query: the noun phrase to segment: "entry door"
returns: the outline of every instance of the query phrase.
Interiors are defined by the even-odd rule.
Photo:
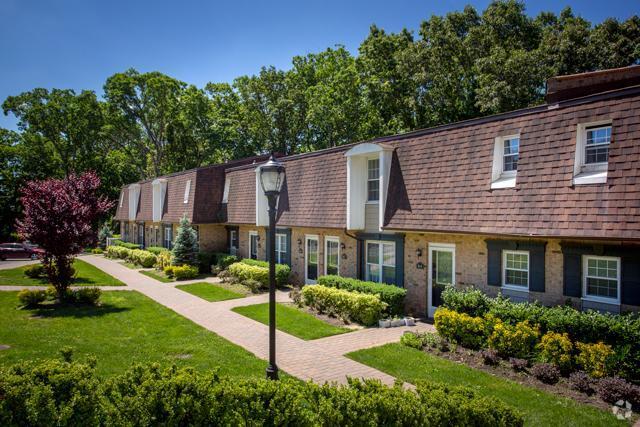
[[[144,236],[144,225],[142,224],[138,224],[138,241],[137,243],[143,248],[145,247]]]
[[[451,244],[429,244],[429,259],[428,282],[428,316],[433,317],[435,311],[441,304],[441,296],[442,292],[446,286],[455,284],[455,245]]]
[[[314,284],[317,282],[318,274],[318,258],[319,260],[318,251],[319,243],[318,236],[306,236],[305,239],[305,284]]]
[[[258,237],[257,233],[251,231],[249,235],[250,239],[250,258],[253,259],[257,259],[257,253],[258,253],[257,249],[258,241]]]

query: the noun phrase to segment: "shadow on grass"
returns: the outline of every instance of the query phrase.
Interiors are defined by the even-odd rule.
[[[132,310],[128,307],[121,307],[109,304],[101,304],[100,306],[96,306],[64,303],[58,303],[56,304],[49,304],[40,306],[29,310],[34,318],[58,318],[62,317],[83,318],[99,317],[110,314],[123,312]]]

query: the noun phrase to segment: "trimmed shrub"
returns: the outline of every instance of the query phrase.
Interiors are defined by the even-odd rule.
[[[172,273],[176,280],[188,280],[193,279],[197,277],[199,273],[197,266],[183,265],[181,266],[172,266]]]
[[[451,341],[468,348],[475,349],[481,348],[486,342],[487,334],[487,326],[485,320],[479,317],[473,317],[465,313],[461,313],[445,308],[441,308],[436,311],[434,318],[436,329],[441,336]]]
[[[497,321],[493,326],[493,330],[489,337],[487,342],[489,347],[494,349],[503,357],[513,357],[524,358],[531,357],[540,334],[537,326],[533,327],[526,321],[520,322],[513,326],[505,323],[501,321]]]
[[[465,313],[471,316],[480,317],[484,316],[488,312],[491,305],[491,298],[487,296],[484,292],[476,288],[470,288],[462,290],[458,290],[453,286],[450,285],[445,288],[441,295],[442,301],[441,307],[447,308],[461,313]]]
[[[241,283],[247,280],[253,280],[261,283],[263,288],[268,288],[269,284],[268,269],[258,266],[245,264],[247,263],[237,262],[229,266],[227,270],[231,276]]]
[[[203,251],[199,251],[197,255],[197,262],[200,274],[208,274],[212,272],[211,268],[215,263],[215,253]]]
[[[573,350],[573,346],[567,333],[560,334],[553,332],[548,332],[542,336],[540,343],[536,346],[539,352],[539,357],[542,362],[551,363],[557,366],[562,372],[567,372],[571,369],[572,359],[571,354]]]
[[[42,264],[33,264],[35,265],[30,265],[26,267],[25,266],[24,273],[27,277],[36,279],[39,278],[43,277],[45,273],[44,268]]]
[[[561,374],[559,369],[555,365],[547,363],[539,363],[534,365],[531,369],[531,374],[540,381],[546,384],[554,384],[558,382],[560,378]]]
[[[485,365],[493,366],[497,366],[500,362],[500,358],[498,354],[495,350],[491,349],[480,350],[480,355],[482,358]]]
[[[173,278],[174,276],[174,270],[175,266],[168,265],[163,268],[163,271],[166,276],[170,278]]]
[[[405,346],[416,349],[421,350],[424,348],[424,343],[422,338],[418,334],[411,332],[406,332],[401,336],[400,343]]]
[[[110,258],[123,259],[127,259],[130,255],[130,254],[133,250],[134,249],[129,249],[125,247],[116,245],[113,245],[108,247],[106,252],[106,256]]]
[[[386,306],[377,295],[365,294],[327,287],[321,285],[303,286],[302,293],[302,300],[304,304],[313,308],[322,313],[325,313],[347,319],[368,326],[375,324],[381,318]]]
[[[614,404],[620,400],[627,401],[637,407],[640,403],[640,387],[632,384],[619,377],[607,377],[598,381],[596,388],[598,396],[607,403]]]
[[[24,289],[18,293],[18,298],[21,304],[26,307],[31,307],[36,306],[46,300],[48,296],[46,290],[32,290]]]
[[[155,267],[157,270],[164,271],[166,267],[172,266],[171,265],[171,252],[167,250],[160,252],[156,257],[156,262]]]
[[[150,268],[154,266],[157,261],[157,257],[152,253],[145,250],[135,249],[130,252],[127,259],[131,262],[139,265],[145,268]]]
[[[410,426],[418,425],[431,426],[458,425],[518,427],[523,425],[523,416],[498,399],[479,396],[471,389],[463,387],[448,387],[424,381],[416,383],[416,391],[405,390],[399,385],[388,387],[375,380],[350,380],[347,385],[322,385],[288,379],[278,381],[221,377],[216,371],[199,372],[192,368],[160,368],[157,364],[146,366],[136,365],[125,372],[106,379],[99,377],[92,366],[75,362],[48,361],[44,362],[27,362],[8,368],[0,368],[0,388],[3,397],[0,401],[0,425],[169,425],[334,426],[387,425]]]
[[[578,371],[570,374],[569,377],[569,383],[572,389],[579,391],[588,395],[592,395],[595,391],[596,381],[589,375],[582,371]]]
[[[216,266],[220,268],[220,270],[226,270],[230,265],[239,261],[241,259],[237,256],[226,253],[214,253]]]
[[[607,375],[610,370],[610,364],[612,360],[613,352],[612,347],[601,342],[594,344],[588,344],[577,342],[576,344],[576,348],[578,352],[576,359],[577,364],[586,372],[594,378],[601,378]]]
[[[512,369],[516,372],[522,372],[526,371],[529,366],[529,361],[525,359],[517,358],[511,357],[513,358],[509,358],[509,362],[511,366]]]
[[[290,266],[283,264],[276,264],[276,282],[277,286],[282,287],[288,285],[290,276],[291,270]],[[267,278],[268,274],[269,263],[266,261],[250,259],[245,258],[240,261],[241,263],[252,266],[262,267],[267,269]],[[266,285],[268,288],[268,279]]]
[[[150,252],[156,256],[163,252],[170,252],[169,250],[163,247],[153,246],[151,246],[146,248],[146,251]]]
[[[92,254],[97,254],[97,255],[105,253],[103,252],[105,251],[101,248],[95,248],[91,249],[91,251]]]
[[[259,282],[255,280],[249,279],[248,279],[241,282],[242,285],[247,287],[250,291],[254,293],[258,293],[261,289],[263,287],[262,283]]]
[[[120,240],[115,240],[111,243],[114,245],[122,247],[133,250],[134,249],[140,249],[141,247],[141,245],[133,243],[125,242],[124,242]]]
[[[387,313],[392,316],[404,314],[404,303],[406,295],[406,289],[397,286],[367,281],[363,281],[351,278],[347,278],[335,275],[326,275],[318,278],[318,284],[329,287],[364,293],[379,295],[380,299],[388,305]]]
[[[74,302],[81,304],[93,305],[97,305],[100,299],[102,293],[100,289],[95,287],[82,287],[84,288],[79,288],[72,291],[72,298]]]

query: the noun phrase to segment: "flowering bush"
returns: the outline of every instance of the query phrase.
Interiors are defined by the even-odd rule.
[[[578,351],[578,355],[576,357],[576,361],[581,368],[594,378],[601,378],[607,375],[610,369],[610,365],[614,352],[610,346],[601,342],[592,344],[577,342],[576,347]]]
[[[301,292],[303,304],[311,307],[322,313],[325,313],[360,323],[367,326],[375,324],[381,318],[386,306],[377,295],[365,294],[327,287],[320,285],[304,286]]]
[[[539,356],[541,361],[554,364],[563,372],[568,372],[571,368],[572,360],[571,353],[573,349],[573,346],[567,333],[560,334],[553,332],[547,332],[542,338],[540,342],[537,346],[539,352]]]
[[[436,329],[441,336],[453,342],[455,342],[465,347],[475,349],[480,348],[486,343],[487,330],[487,326],[483,318],[470,316],[464,313],[459,313],[455,311],[444,308],[440,308],[436,312],[434,317]]]
[[[514,326],[504,323],[501,321],[496,321],[491,334],[488,339],[488,346],[496,350],[502,357],[511,357],[526,358],[532,355],[540,333],[538,326],[531,326],[528,321],[519,322]]]

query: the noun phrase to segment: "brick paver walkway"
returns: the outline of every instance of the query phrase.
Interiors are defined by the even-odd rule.
[[[218,302],[208,302],[198,297],[175,288],[175,283],[162,283],[103,257],[89,255],[82,258],[128,285],[130,289],[138,291],[161,304],[228,340],[246,349],[262,359],[268,359],[268,326],[231,311],[234,307],[268,302],[266,294]],[[321,383],[328,382],[345,383],[347,377],[362,378],[376,378],[387,384],[393,384],[395,380],[392,376],[344,357],[344,353],[397,341],[405,330],[431,330],[432,326],[420,323],[418,326],[383,329],[372,328],[312,341],[306,341],[280,331],[277,332],[277,356],[279,368],[303,380],[310,380]],[[279,292],[277,296],[278,301],[290,301],[286,292]]]

